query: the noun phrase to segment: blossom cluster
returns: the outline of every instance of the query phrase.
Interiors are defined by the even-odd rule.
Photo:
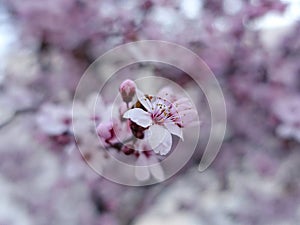
[[[176,136],[183,140],[183,129],[192,125],[191,121],[197,122],[197,112],[188,98],[179,96],[172,91],[172,88],[168,87],[162,88],[155,96],[143,93],[132,80],[126,80],[121,83],[119,90],[124,103],[119,106],[118,115],[107,120],[102,120],[97,127],[97,133],[102,141],[105,148],[112,148],[128,156],[132,155],[137,158],[136,164],[140,166],[146,166],[160,161],[159,156],[164,156],[170,153],[172,146],[172,136]],[[136,177],[143,180],[149,178],[151,172],[156,179],[163,180],[163,173],[162,169],[146,171],[148,169],[139,167],[136,170]]]
[[[299,170],[300,122],[299,42],[300,28],[299,19],[280,26],[275,17],[282,21],[293,12],[298,12],[287,1],[271,0],[191,0],[187,1],[149,0],[142,1],[96,0],[26,0],[3,0],[0,4],[0,13],[5,10],[12,29],[2,32],[15,36],[16,41],[8,47],[9,52],[3,58],[1,51],[0,97],[0,192],[3,197],[0,203],[0,223],[5,225],[68,224],[114,225],[133,224],[137,225],[170,223],[175,224],[299,224],[300,188]],[[202,173],[195,172],[207,143],[211,126],[209,106],[203,94],[186,73],[169,65],[140,63],[120,72],[121,76],[107,95],[100,96],[94,91],[86,98],[73,99],[79,81],[87,67],[100,55],[121,44],[147,39],[169,41],[182,45],[201,57],[214,73],[222,88],[225,98],[228,117],[228,124],[224,142],[216,159],[210,167]],[[114,165],[113,158],[135,166],[133,177],[142,183],[150,179],[164,180],[168,168],[160,167],[154,169],[150,165],[164,162],[173,152],[176,144],[188,141],[194,130],[186,127],[195,123],[195,108],[201,115],[201,135],[193,158],[172,178],[157,185],[135,188],[119,185],[105,179],[93,171],[117,173],[123,172]],[[151,76],[172,80],[195,96],[193,104],[171,88],[155,84],[160,87],[152,93],[134,81],[145,67]],[[87,89],[107,80],[106,70],[96,70],[100,77],[92,78]],[[194,63],[178,56],[181,63],[193,69]],[[270,15],[272,26],[266,28],[264,22]],[[119,92],[119,101],[115,102],[110,98]]]

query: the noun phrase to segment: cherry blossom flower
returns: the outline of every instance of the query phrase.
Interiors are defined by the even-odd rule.
[[[140,90],[136,90],[138,101],[141,105],[140,107],[136,107],[127,111],[123,117],[128,119],[139,126],[146,129],[145,132],[146,138],[150,146],[154,152],[159,154],[164,155],[168,154],[171,149],[172,143],[172,134],[177,136],[183,140],[182,128],[184,124],[182,117],[186,115],[185,112],[193,109],[189,107],[185,107],[186,99],[179,99],[173,104],[166,99],[160,97],[145,95]],[[184,114],[179,113],[184,111]]]
[[[107,122],[105,123],[100,123],[97,128],[97,133],[99,136],[101,138],[105,141],[109,141],[110,139],[114,137],[113,122]]]
[[[298,175],[300,160],[299,146],[300,142],[299,47],[300,24],[298,16],[289,16],[288,25],[279,26],[269,21],[268,16],[275,13],[280,20],[295,11],[296,1],[264,0],[247,1],[231,0],[184,1],[184,6],[177,1],[151,0],[123,2],[115,0],[27,0],[26,4],[18,0],[3,0],[0,9],[0,13],[4,20],[1,29],[4,40],[11,36],[16,39],[8,48],[10,52],[2,56],[0,66],[0,126],[2,130],[0,137],[0,191],[3,199],[0,203],[0,224],[48,224],[54,221],[58,224],[132,224],[137,225],[170,223],[175,224],[298,224],[300,208],[300,180]],[[181,174],[158,186],[154,185],[137,189],[115,184],[99,177],[84,163],[83,159],[99,171],[118,171],[110,159],[115,158],[135,166],[129,175],[142,183],[150,179],[163,180],[170,168],[158,163],[166,157],[155,153],[148,142],[154,135],[156,144],[172,145],[172,138],[164,142],[165,136],[177,135],[170,132],[164,122],[159,120],[159,116],[148,118],[154,112],[146,108],[142,103],[172,105],[179,118],[170,122],[181,135],[185,128],[195,124],[197,114],[188,98],[183,98],[171,87],[162,88],[153,96],[141,94],[145,101],[136,101],[130,81],[120,89],[122,103],[116,102],[117,115],[111,113],[111,98],[106,98],[116,90],[114,86],[95,103],[96,94],[87,99],[82,96],[74,102],[75,117],[71,120],[71,106],[75,89],[83,72],[94,59],[109,49],[124,43],[146,39],[155,39],[174,42],[190,49],[204,60],[217,77],[223,89],[229,116],[225,142],[215,163],[200,176],[193,167],[204,148],[205,137],[209,132],[209,107],[191,79],[183,72],[166,65],[139,63],[123,73],[125,77],[141,78],[140,73],[146,69],[152,74],[175,81],[190,93],[197,92],[197,107],[201,108],[201,116],[205,127],[199,141],[194,160],[190,160]],[[178,54],[178,58],[191,72],[202,73],[194,70],[194,64]],[[108,69],[100,67],[96,72],[101,81],[105,82]],[[122,116],[134,109],[137,115],[127,119]],[[77,144],[72,136],[72,123],[76,128]],[[154,49],[144,49],[154,57]],[[100,145],[97,135],[104,140],[104,146]],[[40,142],[41,133],[49,137]],[[192,16],[192,9],[197,9],[199,14]],[[86,85],[87,91],[92,92],[92,86]],[[110,125],[111,121],[115,126],[112,134]],[[191,138],[185,133],[185,143]],[[143,88],[147,89],[153,84],[146,84]],[[53,155],[53,149],[62,151]],[[3,16],[3,11],[8,13],[10,17]],[[91,81],[97,86],[94,75]],[[111,67],[119,66],[112,61]],[[6,23],[14,25],[7,29]],[[286,5],[288,10],[281,15]],[[161,119],[170,118],[162,114]],[[75,151],[79,146],[82,153]],[[147,122],[149,126],[140,126]],[[177,159],[171,163],[177,164]]]
[[[72,116],[71,115],[71,110],[66,107],[58,105],[50,104],[45,104],[40,111],[40,112],[37,116],[36,120],[37,124],[41,130],[45,133],[49,135],[60,135],[66,132],[70,132],[71,120]]]

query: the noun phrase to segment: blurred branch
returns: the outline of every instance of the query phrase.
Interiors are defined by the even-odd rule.
[[[0,129],[1,129],[7,126],[18,116],[24,114],[33,112],[37,111],[37,108],[38,110],[40,104],[39,104],[36,106],[30,107],[22,109],[16,110],[14,114],[11,117],[1,124],[0,125]]]
[[[1,129],[7,126],[12,122],[19,116],[28,113],[32,113],[37,111],[42,103],[45,101],[47,95],[45,95],[39,99],[36,103],[31,106],[26,107],[21,109],[16,110],[12,116],[4,122],[0,124],[0,129]]]

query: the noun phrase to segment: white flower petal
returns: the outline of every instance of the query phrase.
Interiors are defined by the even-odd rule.
[[[137,167],[135,170],[135,174],[136,178],[140,181],[145,181],[149,179],[150,177],[150,173],[147,167],[148,166],[140,166],[142,167]]]
[[[182,139],[183,141],[183,135],[182,128],[181,128],[176,124],[173,122],[172,121],[164,123],[164,125],[170,133],[175,135]]]
[[[149,167],[151,173],[155,179],[159,181],[163,181],[165,178],[164,172],[162,167],[159,163],[156,157],[151,157],[149,160],[149,164],[152,164]]]
[[[139,108],[133,108],[135,109],[131,109],[124,113],[123,117],[129,119],[140,126],[145,128],[151,125],[152,124],[152,120],[150,114]]]
[[[159,125],[155,124],[154,123],[146,132],[146,136],[151,147],[154,148],[155,148],[163,142],[164,138],[166,132],[168,132],[165,128]]]
[[[138,99],[141,104],[145,107],[148,112],[154,111],[153,110],[152,108],[153,108],[152,104],[149,99],[145,97],[145,95],[142,91],[138,90],[137,89],[136,94]]]
[[[147,164],[147,160],[146,156],[142,154],[142,156],[141,154],[137,160],[135,170],[135,174],[136,178],[140,181],[145,181],[149,179],[150,177],[150,172]]]
[[[161,155],[165,155],[170,151],[172,144],[172,138],[171,134],[167,129],[162,126],[158,125],[153,125],[147,130],[146,135],[149,144],[155,153],[157,153]]]
[[[162,165],[157,164],[159,165],[151,166],[150,167],[150,171],[154,178],[159,181],[163,181],[165,179],[164,172],[161,166]]]

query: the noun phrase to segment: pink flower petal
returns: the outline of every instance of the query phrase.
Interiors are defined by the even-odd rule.
[[[172,88],[173,87],[167,86],[163,88],[157,93],[157,97],[160,97],[167,100],[168,101],[172,103],[173,102],[177,100],[177,98]]]
[[[181,126],[182,125],[184,127],[188,127],[194,125],[198,125],[200,121],[199,122],[198,116],[198,112],[195,110],[186,110],[184,111],[183,111],[179,113],[180,115],[180,119],[182,122]]]
[[[150,114],[139,108],[133,108],[135,109],[131,109],[124,113],[123,117],[129,119],[140,126],[145,128],[151,125],[152,124],[152,120]]]

